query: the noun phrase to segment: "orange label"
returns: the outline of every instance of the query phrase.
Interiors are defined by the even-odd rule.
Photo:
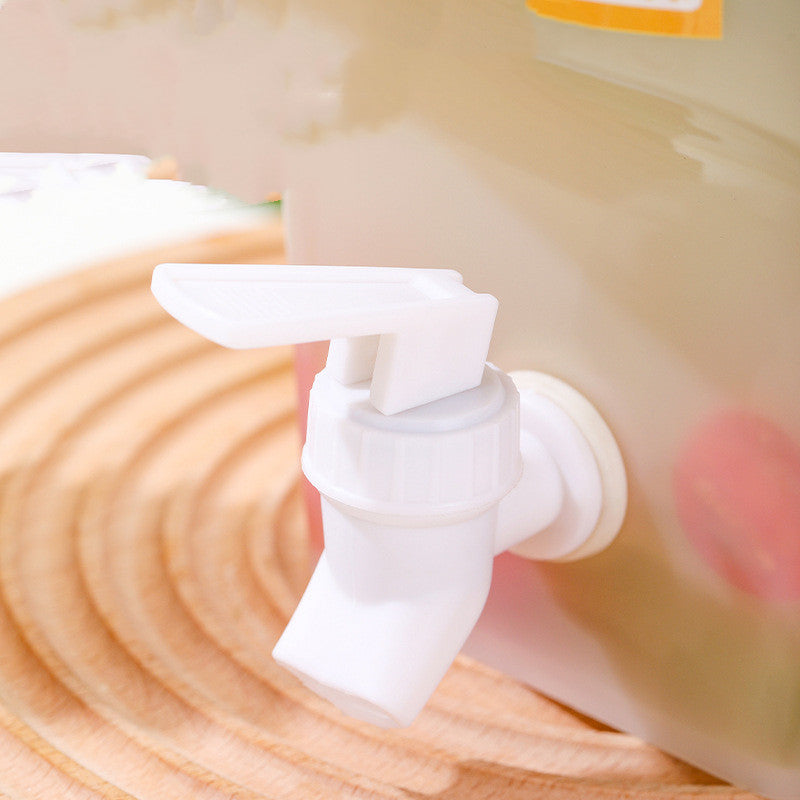
[[[611,30],[661,35],[702,38],[720,38],[722,34],[722,0],[617,0],[613,4],[599,0],[528,0],[528,6],[539,15],[563,21]]]

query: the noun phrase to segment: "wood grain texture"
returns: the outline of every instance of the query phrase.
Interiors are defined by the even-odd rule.
[[[271,662],[270,651],[309,577],[300,494],[293,369],[289,349],[245,352],[221,350],[167,318],[149,294],[150,272],[159,261],[281,261],[280,231],[266,228],[175,247],[98,266],[3,301],[0,316],[0,798],[208,798],[475,798],[750,798],[626,735],[605,729],[476,662],[459,657],[419,720],[410,729],[385,733],[343,717]]]

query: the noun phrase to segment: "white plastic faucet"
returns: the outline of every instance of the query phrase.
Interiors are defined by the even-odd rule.
[[[592,406],[574,390],[554,378],[529,371],[508,376],[486,361],[498,300],[468,290],[457,271],[392,268],[162,264],[153,273],[152,290],[161,305],[183,324],[225,347],[249,348],[332,340],[326,367],[316,378],[310,393],[307,437],[302,456],[302,470],[321,494],[325,548],[301,600],[272,656],[313,690],[353,716],[385,728],[410,724],[431,695],[477,621],[490,588],[493,556],[509,548],[531,559],[570,559],[593,554],[611,542],[623,522],[627,495],[623,462],[612,434]]]

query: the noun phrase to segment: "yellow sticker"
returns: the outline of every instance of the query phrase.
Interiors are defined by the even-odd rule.
[[[722,34],[722,0],[617,0],[613,4],[599,0],[528,0],[528,6],[541,16],[568,22],[617,31],[685,37],[719,39]]]

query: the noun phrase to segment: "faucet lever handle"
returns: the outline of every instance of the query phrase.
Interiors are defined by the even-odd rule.
[[[242,349],[332,340],[327,370],[344,385],[371,379],[370,402],[384,414],[394,414],[477,386],[481,382],[498,303],[491,295],[474,293],[463,285],[461,275],[453,270],[364,267],[162,264],[153,273],[152,290],[159,303],[180,322],[216,343],[233,348]]]

